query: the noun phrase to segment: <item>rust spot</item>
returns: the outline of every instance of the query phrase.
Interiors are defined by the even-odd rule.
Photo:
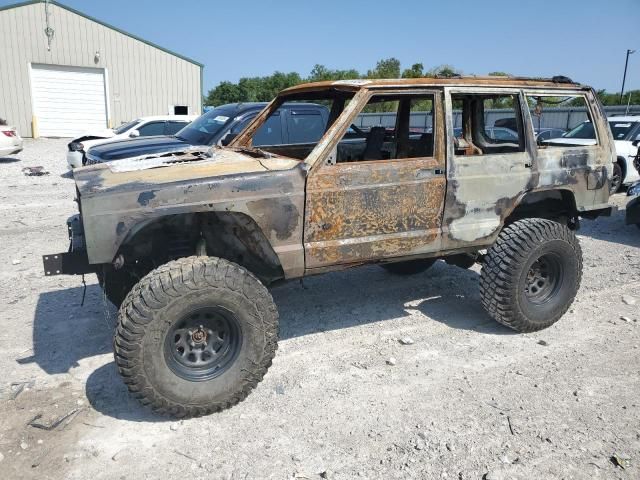
[[[140,193],[137,200],[140,205],[143,206],[147,206],[152,199],[155,198],[155,192],[156,191],[153,190],[149,191],[145,191]]]
[[[260,227],[266,232],[272,232],[278,240],[285,240],[293,236],[297,229],[301,216],[297,208],[290,199],[286,198],[271,198],[247,202],[247,208],[255,219]]]

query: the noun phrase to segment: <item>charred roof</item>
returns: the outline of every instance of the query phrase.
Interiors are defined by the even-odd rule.
[[[401,88],[406,87],[417,87],[424,86],[428,87],[441,86],[492,86],[515,87],[547,87],[563,89],[570,89],[589,88],[564,76],[555,76],[551,78],[518,77],[510,76],[463,76],[420,78],[380,79],[359,79],[315,82],[302,84],[288,88],[282,93],[296,93],[306,91],[339,87],[356,90],[363,88],[369,89],[395,87]]]

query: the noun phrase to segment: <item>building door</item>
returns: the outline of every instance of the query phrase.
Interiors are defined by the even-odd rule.
[[[73,137],[86,131],[107,128],[107,104],[104,73],[103,69],[36,64],[32,64],[31,73],[33,108],[38,127],[38,135],[48,137]]]

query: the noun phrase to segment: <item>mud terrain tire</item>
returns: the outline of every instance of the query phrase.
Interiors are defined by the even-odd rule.
[[[555,323],[567,310],[573,301],[580,285],[582,273],[582,253],[578,240],[570,229],[559,223],[544,219],[526,219],[515,222],[503,229],[495,243],[488,251],[483,264],[480,281],[480,293],[483,306],[490,316],[500,323],[520,332],[530,332],[543,329]]]
[[[112,268],[109,268],[104,270],[100,270],[96,273],[100,287],[101,287],[107,299],[118,308],[120,307],[129,292],[138,281],[139,279],[125,269],[116,270]]]
[[[610,196],[616,193],[620,190],[622,183],[623,170],[618,162],[613,162],[613,172],[612,181],[610,189]]]
[[[205,415],[226,409],[242,401],[261,380],[270,366],[277,347],[278,331],[278,312],[269,291],[254,275],[237,264],[215,257],[189,257],[170,262],[149,273],[128,294],[120,309],[114,343],[116,365],[129,390],[142,404],[150,406],[155,412],[181,418]]]
[[[420,259],[416,260],[404,261],[394,263],[382,264],[381,267],[392,274],[405,276],[417,274],[427,270],[428,269],[433,266],[437,259]]]

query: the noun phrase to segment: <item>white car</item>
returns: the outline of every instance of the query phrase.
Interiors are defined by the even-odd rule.
[[[14,127],[4,125],[0,125],[0,157],[16,154],[23,150],[23,141]]]
[[[617,158],[614,164],[614,170],[612,181],[611,193],[615,193],[622,185],[628,185],[640,179],[640,175],[633,165],[640,143],[640,116],[619,116],[607,117],[613,135]],[[570,144],[583,145],[596,144],[594,129],[589,120],[578,125],[561,137],[545,141],[542,144]]]
[[[97,131],[87,132],[71,141],[68,145],[67,162],[71,169],[83,166],[83,163],[86,151],[91,147],[100,144],[133,138],[142,137],[164,135],[174,135],[198,116],[186,115],[166,115],[164,116],[156,116],[142,117],[132,121],[125,123],[114,129],[108,129]]]

